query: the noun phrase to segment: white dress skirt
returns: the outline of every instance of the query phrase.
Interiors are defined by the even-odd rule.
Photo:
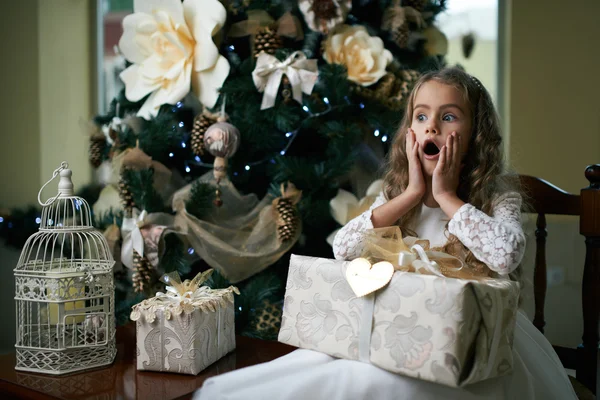
[[[234,371],[208,379],[200,390],[195,393],[194,400],[249,400],[272,399],[301,400],[390,399],[402,400],[451,399],[569,400],[577,398],[566,373],[552,346],[523,313],[519,312],[517,316],[513,347],[514,361],[512,374],[487,380],[462,388],[454,388],[392,373],[367,363],[336,358],[315,351],[300,349],[270,362]],[[450,233],[454,234],[482,261],[499,273],[508,273],[511,267],[520,261],[525,246],[520,219],[521,198],[507,193],[498,200],[492,216],[486,215],[469,204],[464,205],[450,221],[441,210],[422,206],[414,228],[419,237],[427,239],[435,246],[442,244],[447,238],[442,234],[448,221]],[[362,232],[373,227],[370,219],[372,210],[386,201],[381,193],[371,208],[344,226],[336,236],[333,247],[335,258],[352,259],[360,255],[363,243]]]
[[[462,388],[453,388],[392,373],[375,366],[357,361],[338,359],[316,351],[300,349],[272,361],[209,378],[194,396],[194,400],[237,400],[258,399],[320,400],[365,399],[447,399],[468,400],[472,399],[549,400],[566,400],[577,399],[566,373],[550,343],[533,325],[522,312],[518,312],[513,348],[514,365],[513,374],[488,380]]]

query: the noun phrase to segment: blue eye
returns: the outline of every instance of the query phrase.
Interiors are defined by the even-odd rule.
[[[426,120],[426,118],[424,114],[418,114],[416,118],[418,121],[422,121],[421,122]]]
[[[445,114],[442,119],[443,121],[452,122],[456,120],[456,117],[454,115],[450,114]]]

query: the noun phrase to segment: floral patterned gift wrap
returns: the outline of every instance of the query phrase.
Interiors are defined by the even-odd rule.
[[[238,288],[231,286],[226,289],[213,290],[205,286],[199,286],[211,275],[212,269],[199,274],[191,281],[181,282],[178,273],[167,274],[160,279],[168,285],[165,293],[158,292],[155,297],[143,301],[132,308],[131,319],[136,321],[137,361],[137,369],[179,373],[196,375],[223,356],[235,349],[235,340],[233,294],[239,294]]]
[[[292,255],[287,282],[279,341],[288,344],[325,353],[335,357],[367,362],[392,372],[454,387],[466,385],[512,372],[512,345],[519,292],[519,283],[498,279],[460,279],[391,270],[389,282],[383,288],[358,298],[345,273],[352,262]]]

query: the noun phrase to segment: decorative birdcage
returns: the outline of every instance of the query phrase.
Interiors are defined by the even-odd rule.
[[[74,195],[73,185],[67,163],[63,162],[50,179],[41,189],[38,197],[42,210],[39,230],[27,240],[14,272],[16,288],[16,369],[58,375],[111,364],[116,354],[115,335],[113,265],[114,261],[104,236],[93,228],[90,207],[85,200]],[[43,189],[59,174],[58,195],[43,203],[40,198]]]

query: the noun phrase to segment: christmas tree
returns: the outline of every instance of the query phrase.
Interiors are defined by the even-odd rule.
[[[362,198],[368,186],[376,177],[403,113],[406,98],[420,74],[443,65],[444,38],[434,25],[435,16],[445,9],[445,0],[298,0],[182,0],[140,2],[125,20],[119,49],[128,64],[121,76],[126,88],[112,101],[107,113],[94,118],[95,127],[90,137],[90,163],[95,167],[110,165],[115,177],[94,202],[96,226],[104,232],[115,251],[117,280],[116,311],[119,323],[127,322],[131,306],[152,293],[161,274],[176,270],[185,278],[212,267],[217,270],[209,284],[220,288],[235,282],[242,294],[235,300],[237,333],[274,339],[277,332],[290,253],[332,258],[332,249],[326,238],[357,210],[331,211],[331,203],[341,188]],[[257,231],[261,223],[260,239],[233,248],[239,235],[247,239]],[[337,205],[353,203],[338,197]],[[223,244],[208,247],[217,238]],[[181,220],[191,224],[184,230]]]

